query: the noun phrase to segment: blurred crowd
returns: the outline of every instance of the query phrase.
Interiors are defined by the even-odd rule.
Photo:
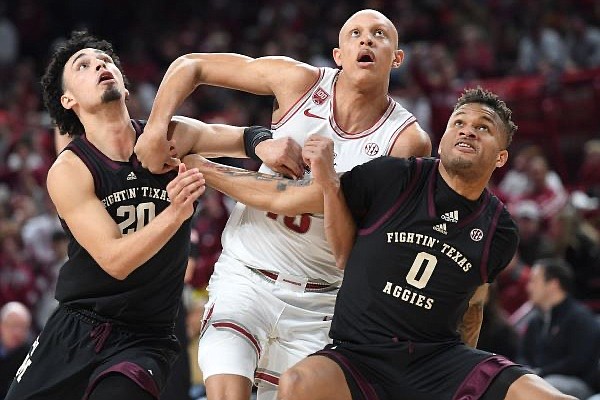
[[[432,136],[435,149],[450,109],[462,88],[476,82],[526,76],[541,79],[543,91],[551,95],[563,75],[581,71],[597,71],[591,75],[600,89],[600,0],[362,0],[331,1],[325,2],[280,0],[147,1],[111,0],[96,2],[85,0],[21,0],[0,2],[0,307],[10,302],[22,303],[30,313],[28,341],[40,330],[55,306],[53,290],[59,269],[67,254],[67,241],[45,189],[45,175],[55,156],[52,125],[41,101],[39,81],[51,50],[74,29],[85,29],[114,43],[131,86],[129,108],[133,118],[146,118],[167,65],[180,55],[191,52],[235,52],[252,56],[285,55],[319,66],[332,66],[331,49],[336,46],[338,30],[347,17],[360,8],[374,8],[383,12],[395,23],[406,59],[402,67],[393,71],[389,93],[416,115],[420,123]],[[575,153],[578,158],[570,171],[558,170],[542,139],[532,143],[518,142],[511,152],[511,165],[495,180],[493,190],[508,204],[521,231],[520,250],[507,270],[498,279],[487,329],[499,318],[519,342],[537,306],[527,289],[536,261],[550,258],[564,260],[573,274],[573,299],[600,315],[600,121],[583,134],[585,145]],[[204,291],[221,248],[220,235],[229,214],[231,200],[210,189],[202,198],[195,224],[186,306],[189,311],[188,336],[197,336]],[[184,104],[177,113],[209,122],[221,122],[237,125],[269,125],[273,99],[202,86]],[[256,169],[257,165],[247,161],[221,160]],[[0,363],[6,353],[3,333],[0,337]],[[513,110],[518,125],[519,109]],[[517,349],[509,356],[519,358]],[[16,305],[10,309],[23,313]]]

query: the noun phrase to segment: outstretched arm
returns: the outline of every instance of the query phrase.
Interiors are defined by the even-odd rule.
[[[188,155],[182,160],[188,168],[197,168],[204,176],[206,184],[244,204],[266,211],[289,216],[293,216],[305,213],[323,213],[323,197],[321,187],[310,179],[294,180],[278,176],[236,168],[212,162],[198,155]]]
[[[463,342],[469,346],[475,348],[477,344],[483,318],[483,311],[487,298],[489,288],[489,284],[486,283],[478,287],[469,302],[468,308],[463,317],[462,323],[459,326],[459,330]]]
[[[221,124],[207,124],[201,121],[176,115],[170,122],[168,135],[174,148],[175,165],[180,162],[178,160],[189,154],[198,154],[208,158],[225,157],[243,158],[247,156],[246,151],[245,138],[262,137],[261,141],[257,140],[258,144],[251,140],[249,146],[252,146],[258,157],[271,169],[287,176],[296,178],[302,176],[304,170],[301,155],[301,146],[289,137],[274,139],[263,139],[272,137],[271,131],[266,128],[259,126],[244,128]],[[170,169],[170,165],[164,169]]]

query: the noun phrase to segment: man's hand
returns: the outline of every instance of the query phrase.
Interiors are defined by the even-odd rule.
[[[205,180],[203,176],[196,167],[187,171],[185,164],[179,163],[178,175],[166,187],[168,195],[171,200],[171,204],[169,207],[173,208],[177,217],[184,221],[191,217],[194,211],[193,203],[205,192]]]
[[[144,132],[138,139],[134,149],[137,157],[143,167],[156,174],[161,174],[169,171],[177,167],[181,163],[176,157],[175,145],[173,141],[167,139],[167,128],[158,128],[154,125],[149,124],[144,128]]]
[[[334,147],[332,139],[315,134],[309,137],[305,143],[302,153],[303,159],[306,164],[311,170],[312,176],[315,182],[325,189],[332,185],[336,186],[339,185],[339,179],[334,167]]]
[[[304,173],[302,154],[302,149],[299,144],[289,137],[282,137],[284,138],[266,140],[258,144],[255,149],[255,153],[263,162],[266,165],[274,171],[295,179],[299,179],[303,177]]]

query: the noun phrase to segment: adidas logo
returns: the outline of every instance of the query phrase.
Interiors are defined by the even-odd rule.
[[[442,224],[435,225],[433,226],[433,230],[434,230],[445,235],[447,235],[447,232],[446,223],[440,223]]]
[[[456,210],[451,212],[445,213],[441,216],[441,220],[442,219],[449,222],[454,222],[454,223],[458,222],[458,211]]]
[[[126,180],[130,181],[131,180],[136,180],[137,178],[137,177],[133,171],[131,172],[127,175],[127,176]]]

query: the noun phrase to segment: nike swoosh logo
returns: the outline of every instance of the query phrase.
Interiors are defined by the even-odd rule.
[[[310,109],[306,109],[305,111],[304,109],[304,115],[308,117],[316,118],[321,119],[325,119],[325,118],[314,114],[310,112]]]

